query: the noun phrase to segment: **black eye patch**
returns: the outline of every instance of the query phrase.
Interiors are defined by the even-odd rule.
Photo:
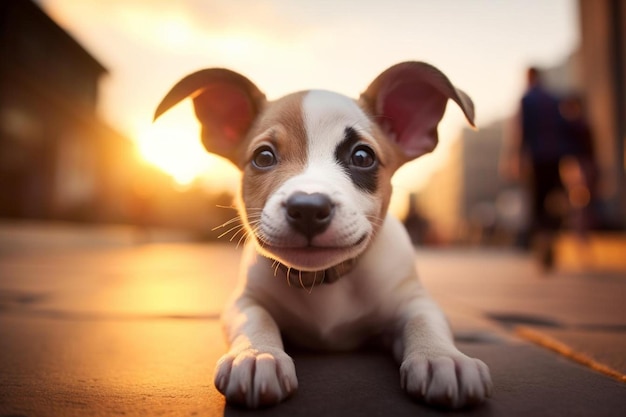
[[[344,132],[344,138],[337,146],[335,152],[335,158],[349,176],[354,184],[360,189],[368,193],[375,193],[378,185],[378,175],[379,163],[374,150],[362,142],[356,130],[351,127],[347,127]]]

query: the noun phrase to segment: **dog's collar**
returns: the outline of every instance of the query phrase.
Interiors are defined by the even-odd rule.
[[[343,276],[351,272],[356,264],[356,258],[352,258],[324,270],[316,271],[302,271],[285,265],[279,262],[275,270],[275,275],[283,277],[287,279],[289,285],[306,289],[310,289],[321,284],[331,284],[335,282]]]

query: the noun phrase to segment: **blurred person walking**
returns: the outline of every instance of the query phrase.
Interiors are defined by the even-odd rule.
[[[543,86],[539,69],[532,67],[527,70],[527,89],[522,98],[518,114],[515,121],[517,131],[510,146],[508,158],[503,167],[508,176],[521,181],[527,188],[530,201],[530,233],[531,243],[544,269],[549,270],[554,266],[554,241],[567,208],[567,204],[559,169],[560,160],[567,154],[566,138],[563,132],[563,119],[559,111],[559,100]]]

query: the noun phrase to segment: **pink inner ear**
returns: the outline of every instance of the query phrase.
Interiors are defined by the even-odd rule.
[[[443,116],[448,98],[431,85],[423,83],[418,84],[410,83],[399,83],[389,87],[387,91],[381,92],[377,105],[377,112],[384,117],[382,124],[390,135],[403,150],[409,158],[415,158],[431,151],[436,147],[438,141],[437,130],[437,125]]]
[[[207,130],[220,137],[212,138],[215,142],[220,141],[225,141],[229,144],[236,145],[240,139],[244,136],[252,123],[255,116],[255,110],[251,101],[244,91],[231,84],[215,84],[209,86],[201,92],[198,96],[194,97],[194,104],[196,116]]]

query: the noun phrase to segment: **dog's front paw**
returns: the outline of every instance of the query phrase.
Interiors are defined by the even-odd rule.
[[[448,356],[429,357],[419,354],[411,355],[404,360],[400,369],[402,387],[408,394],[414,398],[432,405],[454,408],[458,408],[481,403],[491,395],[492,383],[489,370],[486,364],[480,360],[468,357],[459,353]]]
[[[274,405],[289,397],[297,388],[298,382],[296,376],[293,360],[282,350],[274,348],[251,349],[227,353],[218,361],[215,374],[215,386],[226,398],[227,402],[243,405],[252,408]]]

